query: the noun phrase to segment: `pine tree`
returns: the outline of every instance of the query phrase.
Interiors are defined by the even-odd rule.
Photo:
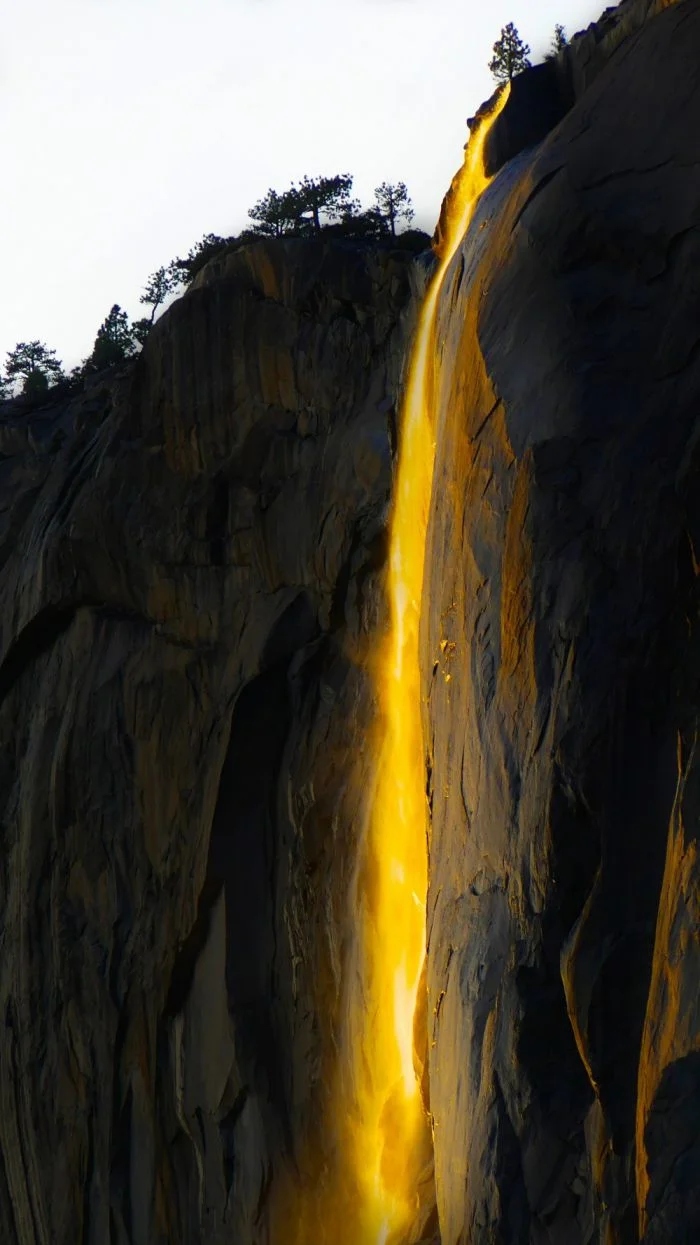
[[[300,208],[294,190],[280,194],[271,188],[264,197],[249,210],[248,214],[253,223],[252,232],[265,236],[281,236],[293,231],[299,214]]]
[[[405,183],[401,182],[394,184],[384,182],[375,189],[375,209],[387,223],[392,236],[396,236],[396,221],[403,219],[408,225],[412,221],[414,213],[410,198]]]
[[[513,23],[508,23],[501,31],[501,36],[493,45],[493,57],[489,64],[489,68],[495,79],[499,82],[511,81],[515,75],[530,67],[531,63],[528,58],[531,51],[530,47],[522,41]]]
[[[132,322],[131,331],[134,341],[143,346],[145,343],[152,329],[152,319],[147,317]]]
[[[318,233],[328,221],[341,221],[347,224],[359,209],[359,204],[350,197],[353,179],[349,173],[330,177],[304,177],[297,187],[294,183],[288,191],[279,193],[272,189],[247,213],[254,223],[252,233],[267,236],[282,236],[286,234],[299,234]]]
[[[325,230],[333,236],[380,239],[386,237],[388,233],[387,221],[379,211],[373,207],[363,211],[358,211],[353,204],[353,210],[340,218],[340,220],[325,226]]]
[[[5,370],[7,381],[23,380],[22,392],[27,396],[36,397],[44,393],[52,381],[56,383],[63,378],[62,364],[55,358],[56,352],[46,347],[45,343],[36,340],[28,343],[24,342],[18,343],[13,351],[8,353]]]
[[[163,304],[168,296],[176,290],[181,283],[181,277],[170,264],[167,268],[163,266],[150,275],[139,301],[143,304],[153,307],[149,318],[152,325],[158,307]]]
[[[122,363],[134,353],[134,337],[129,325],[127,313],[115,303],[98,331],[92,353],[88,361],[89,367],[99,370]]]
[[[349,220],[359,209],[359,203],[350,197],[354,178],[349,173],[330,177],[309,178],[305,175],[298,187],[292,188],[296,203],[297,211],[296,225],[299,231],[319,233],[325,221]]]
[[[179,282],[185,285],[189,285],[196,275],[212,257],[236,243],[239,239],[235,237],[224,237],[210,233],[204,235],[189,251],[185,258],[178,257],[169,264],[168,269]]]
[[[562,24],[556,23],[551,41],[549,56],[556,57],[561,50],[569,44],[565,32],[565,28]]]

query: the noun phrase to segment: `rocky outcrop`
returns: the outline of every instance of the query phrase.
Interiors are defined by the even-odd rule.
[[[208,271],[159,322],[134,368],[66,404],[13,417],[10,403],[0,433],[3,508],[0,517],[0,704],[2,833],[0,1003],[0,1235],[4,1245],[191,1245],[266,1241],[269,1195],[281,1170],[303,1161],[303,1138],[324,1110],[324,1061],[332,1044],[347,896],[368,759],[363,735],[372,703],[365,659],[378,619],[395,402],[412,317],[412,260],[403,255],[300,240],[242,248]]]
[[[698,1110],[699,1055],[697,802],[698,524],[700,405],[700,3],[690,0],[657,15],[620,46],[545,142],[510,163],[489,190],[444,300],[445,358],[425,601],[425,662],[432,811],[429,912],[430,1077],[442,1243],[688,1245],[700,1237]]]
[[[487,137],[485,161],[488,172],[494,173],[524,149],[543,140],[586,93],[598,76],[616,56],[627,56],[633,36],[664,10],[677,4],[682,0],[623,0],[619,5],[608,7],[599,19],[582,32],[578,32],[560,52],[514,78],[510,84],[511,98]],[[490,106],[488,100],[468,122],[471,127]]]

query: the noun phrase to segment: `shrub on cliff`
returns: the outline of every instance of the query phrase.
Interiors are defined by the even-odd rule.
[[[143,346],[152,328],[152,320],[149,318],[141,318],[132,322],[131,331],[135,342]]]
[[[348,213],[339,220],[324,226],[323,233],[332,237],[341,237],[361,239],[380,239],[388,237],[388,230],[384,218],[374,209],[354,213]]]
[[[495,79],[499,82],[511,81],[514,76],[531,65],[529,58],[531,49],[520,37],[515,25],[511,22],[502,28],[500,37],[493,45],[493,57],[489,64],[489,68]]]
[[[430,250],[431,246],[431,236],[422,229],[414,228],[403,231],[395,236],[397,237],[392,240],[392,244],[396,249],[415,254],[420,254]]]
[[[168,266],[168,270],[185,286],[189,285],[200,270],[216,255],[233,248],[238,244],[244,242],[250,231],[244,231],[241,235],[224,237],[212,233],[206,234],[190,249],[187,256],[183,258],[178,257]]]

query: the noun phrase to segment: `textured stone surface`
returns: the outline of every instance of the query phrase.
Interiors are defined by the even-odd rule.
[[[370,780],[371,655],[382,620],[381,589],[397,395],[424,266],[400,254],[300,241],[262,243],[216,259],[161,320],[137,364],[71,400],[39,410],[4,403],[0,416],[0,1242],[21,1245],[286,1245],[267,1230],[278,1183],[316,1180],[325,1160],[323,1127],[339,1009],[362,800]],[[423,635],[430,803],[429,1074],[442,1245],[694,1245],[700,1237],[700,914],[698,848],[700,472],[700,3],[627,0],[547,69],[523,76],[489,150],[499,175],[486,196],[442,302],[443,377]]]
[[[0,1237],[4,1245],[186,1245],[265,1241],[268,1195],[282,1164],[293,1163],[324,1105],[323,1056],[331,1047],[349,883],[367,761],[364,734],[372,695],[364,660],[375,630],[391,465],[390,437],[411,304],[410,258],[345,246],[278,242],[240,250],[208,273],[161,319],[134,369],[63,406],[7,418],[0,428],[0,640],[0,802],[2,810],[0,1009]]]
[[[542,140],[588,90],[597,77],[618,53],[627,54],[632,36],[660,13],[685,0],[623,0],[619,5],[608,7],[599,19],[583,31],[576,33],[558,55],[515,77],[510,84],[510,99],[487,137],[485,160],[488,170],[493,173],[525,148]],[[487,101],[469,121],[470,127],[490,105]]]
[[[575,1245],[637,1242],[671,1245],[700,1239],[698,935],[698,534],[700,391],[700,4],[690,0],[661,14],[626,41],[539,150],[524,154],[493,184],[444,304],[445,357],[425,615],[425,651],[432,808],[429,979],[432,1037],[430,1080],[442,1245]]]

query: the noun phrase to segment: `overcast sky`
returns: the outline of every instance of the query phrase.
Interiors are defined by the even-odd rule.
[[[247,209],[271,187],[282,190],[301,176],[353,172],[356,194],[368,204],[379,181],[406,180],[416,208],[416,223],[432,231],[443,195],[462,156],[466,120],[494,87],[486,66],[501,26],[511,19],[540,59],[559,20],[571,35],[599,15],[602,0],[494,0],[477,6],[470,0],[156,0],[6,0],[0,7],[0,151],[2,156],[0,330],[0,369],[16,341],[39,338],[55,349],[68,369],[90,352],[97,329],[115,301],[135,317],[144,313],[137,300],[149,273],[187,249],[205,233],[234,234],[247,224]]]

